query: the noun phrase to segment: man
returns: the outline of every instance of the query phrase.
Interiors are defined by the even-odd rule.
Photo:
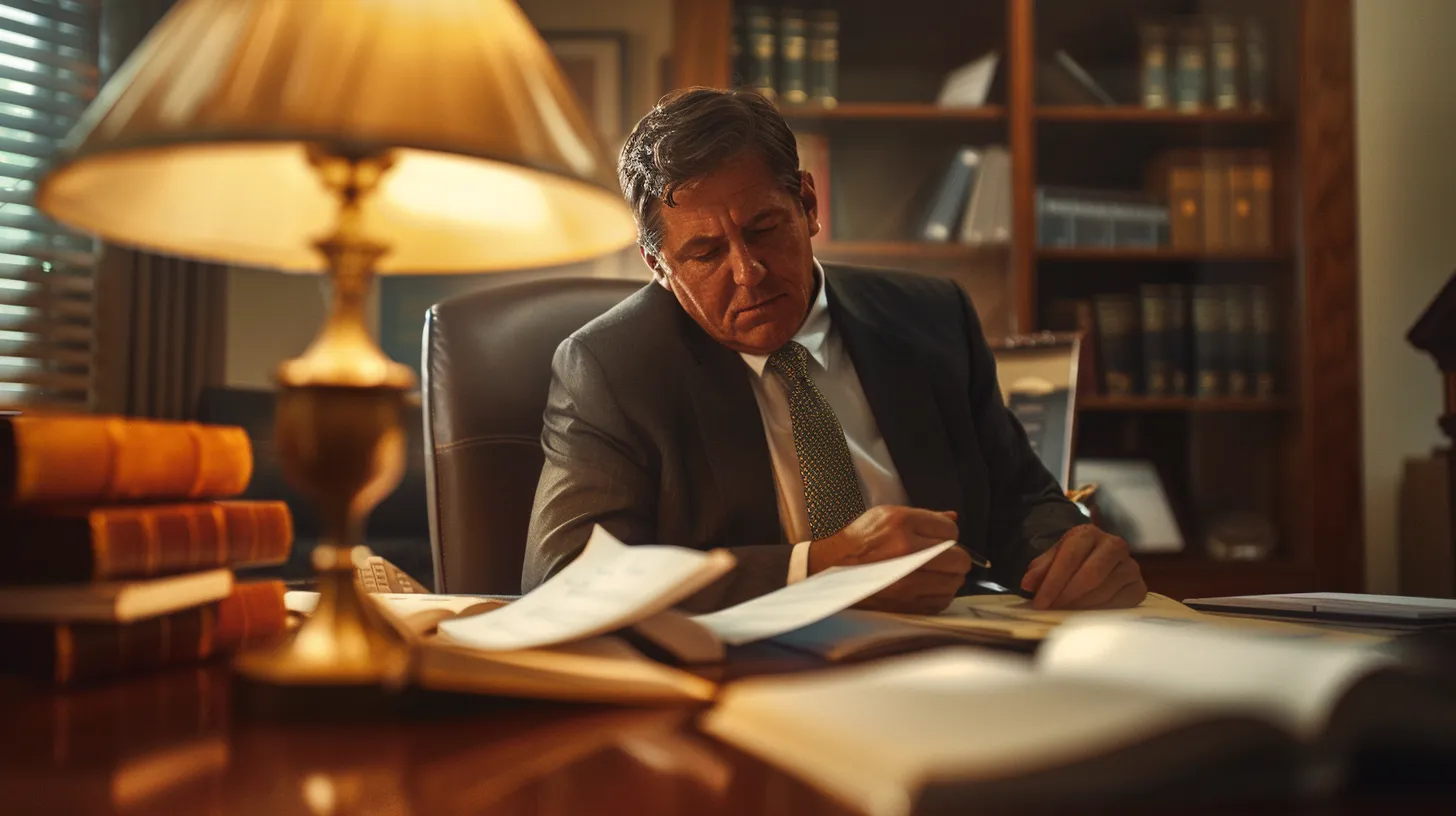
[[[542,439],[546,460],[536,496],[523,579],[527,592],[580,553],[595,523],[627,542],[730,549],[738,560],[734,571],[684,604],[695,611],[738,603],[828,568],[894,557],[952,539],[960,543],[860,606],[891,611],[939,613],[966,584],[975,551],[991,561],[986,577],[1031,593],[1038,608],[1131,607],[1147,590],[1124,541],[1090,526],[1034,455],[1021,428],[1001,400],[992,356],[969,298],[952,282],[909,274],[819,265],[809,242],[820,229],[814,179],[800,168],[793,134],[770,102],[750,92],[691,89],[665,99],[637,125],[622,149],[618,176],[638,223],[640,251],[656,280],[564,341],[557,352]]]

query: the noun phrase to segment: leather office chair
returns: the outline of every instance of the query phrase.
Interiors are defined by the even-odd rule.
[[[543,462],[540,440],[554,352],[566,337],[643,286],[643,280],[594,278],[544,278],[527,274],[498,276],[486,287],[436,303],[427,313],[422,346],[422,385],[429,521],[437,592],[519,594],[530,511]]]

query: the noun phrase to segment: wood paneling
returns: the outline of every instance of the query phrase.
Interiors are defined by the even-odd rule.
[[[1303,0],[1299,129],[1301,222],[1305,310],[1301,368],[1305,464],[1298,498],[1307,520],[1306,537],[1317,554],[1318,582],[1323,587],[1360,591],[1363,587],[1364,541],[1360,375],[1357,220],[1351,0]]]
[[[1017,333],[1037,330],[1037,276],[1036,272],[1034,191],[1036,183],[1036,133],[1034,120],[1036,35],[1035,30],[1035,0],[1009,0],[1007,39],[1010,114],[1008,127],[1011,154],[1013,255],[1012,262],[1017,324],[1012,328]]]
[[[732,0],[673,0],[674,47],[671,61],[673,73],[673,88],[683,88],[692,86],[727,87],[729,83],[729,45],[731,34]]]

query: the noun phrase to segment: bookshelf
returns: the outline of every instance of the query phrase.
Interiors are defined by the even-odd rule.
[[[1082,411],[1127,412],[1173,411],[1212,412],[1284,411],[1294,409],[1294,403],[1283,399],[1240,398],[1200,398],[1184,396],[1162,397],[1131,396],[1123,397],[1098,394],[1090,394],[1078,397],[1078,409]]]
[[[1166,109],[1149,109],[1132,106],[1107,107],[1088,105],[1053,105],[1036,107],[1035,118],[1040,121],[1096,124],[1107,123],[1142,123],[1164,125],[1174,124],[1189,125],[1276,124],[1282,119],[1273,111],[1212,110],[1189,112]]]
[[[1154,249],[1081,247],[1075,248],[1041,247],[1037,249],[1037,257],[1044,261],[1078,261],[1157,262],[1187,261],[1205,263],[1230,263],[1287,262],[1289,254],[1276,250],[1235,250],[1179,249],[1163,247]]]
[[[1006,112],[1003,106],[989,105],[971,108],[947,109],[930,104],[918,103],[846,103],[830,107],[810,104],[784,109],[785,116],[792,125],[815,121],[856,120],[887,120],[899,122],[927,121],[934,122],[994,121],[1005,120]]]
[[[1077,456],[1146,459],[1155,463],[1187,545],[1181,553],[1140,557],[1152,589],[1177,597],[1238,593],[1362,589],[1364,552],[1360,436],[1354,178],[1351,0],[897,0],[813,0],[735,4],[732,0],[674,0],[674,84],[728,87],[744,78],[734,74],[735,9],[762,5],[777,19],[784,7],[837,12],[837,104],[781,105],[795,130],[827,143],[831,201],[830,234],[815,242],[819,258],[945,275],[967,288],[991,336],[1064,328],[1062,306],[1080,301],[1095,343],[1099,330],[1093,305],[1100,296],[1131,296],[1142,308],[1143,292],[1184,292],[1191,344],[1194,290],[1234,311],[1267,310],[1271,330],[1248,342],[1226,332],[1231,348],[1256,357],[1271,391],[1148,393],[1146,377],[1128,393],[1112,393],[1099,371],[1099,391],[1078,395]],[[917,240],[916,227],[958,147],[1002,145],[1009,151],[1009,239],[984,245]],[[1153,245],[1052,245],[1053,225],[1037,207],[1062,189],[1124,191],[1154,198],[1171,222]],[[1172,170],[1154,172],[1165,155],[1170,168],[1217,168],[1230,196],[1254,170],[1268,180],[1255,239],[1231,226],[1206,227],[1210,240],[1174,240]],[[1178,110],[1179,85],[1168,85],[1169,107],[1148,108],[1141,67],[1160,24],[1171,79],[1202,26],[1206,100],[1197,110]],[[1236,20],[1238,37],[1263,42],[1264,93],[1239,72],[1238,103],[1221,110],[1213,54],[1233,41],[1213,21]],[[942,108],[935,101],[945,75],[993,50],[1000,55],[982,107]],[[1210,540],[1244,528],[1223,523],[1230,517],[1259,519],[1273,534],[1269,555],[1255,560],[1215,559]],[[1057,61],[1062,50],[1113,99],[1109,106],[1067,84]],[[1135,335],[1136,368],[1144,368],[1148,339]],[[1256,342],[1258,354],[1232,344]]]

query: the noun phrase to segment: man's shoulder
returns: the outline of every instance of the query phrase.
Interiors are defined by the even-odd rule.
[[[683,346],[680,307],[671,293],[652,282],[632,293],[616,305],[571,334],[563,345],[573,344],[589,355],[610,379],[623,378],[635,382],[658,379],[663,368],[679,368]]]
[[[842,264],[822,264],[832,293],[843,306],[867,318],[878,317],[885,318],[942,317],[958,313],[962,310],[963,297],[958,284],[947,278],[894,269]]]
[[[570,335],[571,339],[591,346],[608,345],[631,337],[635,340],[647,334],[675,329],[675,310],[677,305],[671,294],[657,284],[647,284],[577,330]]]
[[[891,268],[831,263],[827,263],[822,265],[832,286],[843,292],[863,297],[892,297],[908,299],[929,299],[944,298],[957,290],[956,284],[947,278]]]

